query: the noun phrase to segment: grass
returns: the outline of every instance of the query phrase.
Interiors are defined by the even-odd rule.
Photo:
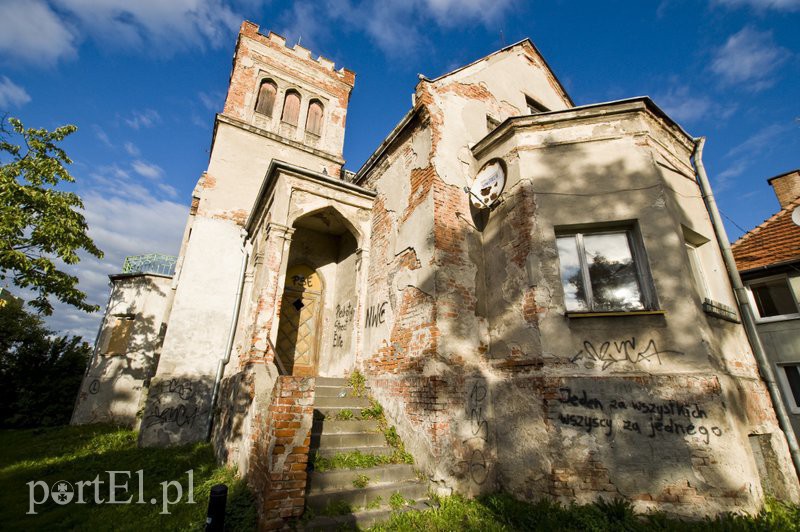
[[[103,424],[77,427],[61,427],[42,429],[0,431],[0,522],[6,530],[70,530],[77,529],[154,530],[201,530],[204,525],[210,488],[222,482],[229,487],[225,528],[232,530],[250,530],[256,526],[255,500],[243,481],[237,479],[233,470],[217,466],[210,445],[206,443],[162,449],[139,449],[136,444],[136,432]],[[51,487],[58,481],[68,481],[77,492],[76,482],[93,480],[100,475],[100,497],[107,503],[95,504],[93,486],[85,487],[85,504],[70,503],[61,506],[50,500],[33,508],[37,515],[25,515],[29,510],[29,482],[42,481]],[[162,514],[163,481],[180,481],[184,492],[182,502],[169,506],[169,514]],[[118,488],[116,492],[117,501],[133,496],[133,504],[109,504],[109,471],[130,471],[131,477],[117,474],[116,485],[128,483],[128,489]],[[187,503],[188,469],[193,472],[194,504]],[[143,470],[143,504],[137,504],[139,479],[137,470]],[[35,487],[34,496],[44,499],[44,487]],[[169,494],[174,499],[176,490]]]
[[[436,499],[438,507],[423,511],[410,511],[393,514],[390,520],[369,529],[376,532],[385,531],[424,530],[429,531],[481,531],[496,532],[519,531],[623,531],[638,532],[661,531],[730,531],[800,531],[800,507],[783,504],[773,500],[769,501],[762,512],[755,516],[727,514],[698,521],[687,521],[668,517],[662,513],[640,515],[634,514],[631,504],[624,500],[602,501],[593,504],[565,506],[548,500],[531,503],[522,502],[506,494],[495,494],[472,500],[457,496]]]
[[[348,379],[348,383],[353,390],[355,397],[363,397],[366,392],[366,378],[358,370],[354,370],[350,375]]]
[[[342,409],[336,414],[335,419],[341,421],[347,421],[355,419],[355,415],[353,411],[349,409]]]
[[[312,460],[312,466],[315,471],[323,472],[338,469],[361,469],[374,467],[382,465],[406,463],[413,464],[413,459],[409,453],[397,451],[390,455],[375,455],[367,454],[357,451],[336,454],[329,457],[322,457],[319,453],[315,454]]]
[[[351,482],[355,488],[362,489],[366,487],[369,483],[370,479],[367,475],[360,474]]]

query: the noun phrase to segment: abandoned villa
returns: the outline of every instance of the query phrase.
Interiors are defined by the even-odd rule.
[[[196,184],[178,258],[134,258],[115,276],[101,331],[75,407],[73,423],[113,422],[138,427],[140,446],[178,445],[210,438],[220,461],[236,466],[256,492],[262,526],[275,527],[335,493],[314,483],[314,452],[387,452],[382,436],[356,418],[371,402],[346,385],[353,374],[364,376],[367,389],[413,458],[413,473],[395,483],[419,499],[428,491],[474,495],[502,490],[522,499],[555,498],[565,503],[625,497],[640,511],[655,509],[689,517],[760,509],[767,495],[797,501],[799,488],[787,441],[747,337],[696,170],[696,141],[646,96],[577,107],[531,41],[526,39],[432,80],[420,75],[408,112],[355,174],[342,168],[347,107],[356,75],[245,21],[239,33],[224,109],[216,115],[208,168]]]

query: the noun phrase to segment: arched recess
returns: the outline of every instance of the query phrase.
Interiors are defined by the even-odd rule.
[[[287,373],[298,375],[314,375],[340,377],[352,371],[354,363],[354,332],[360,287],[358,283],[358,233],[347,219],[334,208],[329,206],[300,215],[294,221],[280,314],[276,348]],[[300,295],[295,275],[320,279],[319,284],[325,288],[316,292],[313,281]],[[312,342],[317,342],[313,364],[306,363],[314,356],[301,359],[300,355],[312,347]],[[306,324],[305,329],[295,334],[296,321],[302,319]],[[314,323],[318,327],[315,338],[311,339]],[[286,353],[292,353],[290,360]]]
[[[306,132],[317,136],[321,135],[323,123],[324,112],[324,108],[322,104],[319,100],[314,99],[310,101],[308,111],[306,123]]]
[[[290,89],[286,91],[281,119],[284,122],[294,126],[298,126],[301,99],[299,94],[295,89]]]
[[[272,118],[277,92],[277,84],[273,81],[269,79],[264,79],[260,85],[255,110],[256,112]]]

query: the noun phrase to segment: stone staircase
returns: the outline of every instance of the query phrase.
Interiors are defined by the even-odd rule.
[[[392,511],[400,509],[427,509],[427,484],[419,479],[411,464],[400,463],[365,468],[333,469],[322,472],[310,469],[306,499],[307,514],[315,516],[303,524],[305,530],[340,529],[366,527],[388,519]],[[395,451],[387,442],[377,420],[359,420],[363,410],[372,406],[368,398],[356,396],[346,379],[317,377],[310,451],[310,463],[312,468],[315,454],[324,458],[357,451],[362,454],[391,456]]]

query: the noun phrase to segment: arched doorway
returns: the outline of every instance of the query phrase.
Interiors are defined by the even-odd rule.
[[[312,268],[306,265],[296,265],[287,270],[281,305],[279,326],[276,344],[276,353],[282,366],[288,374],[301,375],[315,375],[318,359],[320,320],[324,298],[323,293],[324,286],[320,275]]]
[[[355,323],[359,289],[357,282],[359,268],[356,237],[348,221],[335,208],[327,207],[300,215],[294,222],[279,316],[278,328],[275,339],[275,349],[280,371],[287,374],[338,377],[348,374],[352,369],[355,359],[354,347]]]

